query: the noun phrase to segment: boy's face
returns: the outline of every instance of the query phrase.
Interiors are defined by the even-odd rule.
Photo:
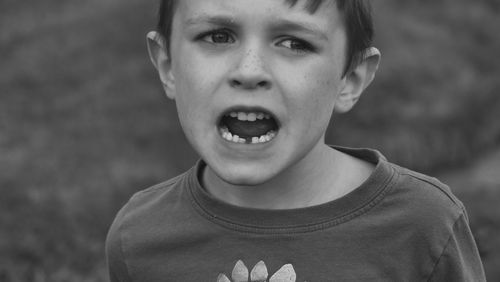
[[[306,0],[300,1],[292,8],[282,0],[181,0],[178,4],[173,21],[169,63],[158,65],[160,73],[170,84],[166,89],[168,96],[175,99],[181,124],[189,141],[214,172],[226,182],[237,185],[256,185],[265,183],[299,162],[316,148],[323,145],[324,135],[332,113],[346,86],[346,79],[341,78],[345,60],[346,38],[343,21],[334,1],[327,1],[312,15],[305,8]]]

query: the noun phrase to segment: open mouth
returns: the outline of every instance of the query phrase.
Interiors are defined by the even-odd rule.
[[[256,144],[267,143],[274,139],[277,135],[279,128],[276,118],[271,114],[264,111],[244,111],[232,110],[225,113],[220,120],[219,125],[219,132],[224,139],[233,143]]]

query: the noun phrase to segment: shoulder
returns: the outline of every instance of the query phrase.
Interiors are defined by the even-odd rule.
[[[413,219],[414,234],[421,238],[417,246],[430,250],[432,257],[433,267],[429,274],[427,281],[486,281],[479,253],[469,225],[467,213],[463,204],[452,192],[449,187],[435,178],[393,165],[399,176],[400,187],[394,191],[411,195],[413,203],[408,203],[409,217]]]
[[[408,189],[416,195],[421,197],[416,199],[426,200],[439,205],[440,206],[445,206],[460,212],[465,210],[462,203],[452,192],[449,186],[443,183],[436,178],[420,173],[392,164],[391,164],[398,176],[398,183],[403,190]]]
[[[129,252],[128,248],[133,240],[143,241],[145,235],[143,234],[145,229],[149,230],[159,222],[162,214],[164,214],[163,208],[167,207],[169,201],[175,201],[180,195],[181,186],[186,174],[183,174],[176,177],[136,193],[128,201],[119,211],[110,227],[107,236],[105,249],[109,273],[112,281],[131,281],[126,262],[127,253]]]
[[[389,163],[386,163],[393,171],[390,190],[375,209],[375,214],[381,226],[393,231],[392,240],[397,240],[397,237],[405,239],[407,251],[418,254],[416,259],[423,259],[428,266],[427,272],[431,272],[435,264],[443,254],[452,239],[457,237],[466,238],[456,244],[458,248],[475,248],[470,233],[466,211],[462,203],[452,192],[449,187],[436,178]]]
[[[399,212],[405,219],[416,227],[426,230],[439,230],[446,234],[450,233],[455,222],[462,216],[467,217],[463,204],[452,192],[448,186],[437,179],[396,165],[391,163],[387,163],[394,171],[394,177],[392,183],[392,190],[384,201],[387,206],[387,204],[398,207]]]
[[[160,199],[167,199],[171,196],[176,196],[176,192],[180,192],[178,190],[182,188],[187,172],[172,178],[168,180],[157,184],[148,188],[135,193],[124,207],[129,210],[133,210],[141,206],[151,204],[151,202]]]
[[[140,191],[134,194],[120,210],[117,214],[109,230],[108,239],[109,239],[120,233],[122,233],[125,228],[129,229],[146,224],[151,221],[157,219],[169,206],[169,204],[178,202],[182,196],[186,180],[187,172],[173,178]]]
[[[135,193],[123,207],[120,212],[122,215],[122,222],[136,220],[144,218],[160,212],[171,204],[179,201],[183,194],[184,188],[187,184],[186,176],[188,172],[187,172],[175,177]]]
[[[466,216],[465,210],[462,202],[455,197],[449,187],[437,179],[433,177],[402,167],[390,162],[378,151],[371,149],[356,149],[334,146],[334,148],[354,157],[377,165],[370,177],[372,186],[375,182],[375,187],[385,187],[377,191],[382,191],[383,197],[378,197],[383,200],[378,204],[377,214],[383,217],[393,218],[397,220],[402,224],[420,224],[424,227],[432,228],[437,225],[445,225],[449,230],[453,224],[462,214]]]

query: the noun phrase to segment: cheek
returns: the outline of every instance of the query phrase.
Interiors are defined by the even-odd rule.
[[[200,110],[206,106],[207,98],[205,93],[208,89],[207,85],[209,84],[207,78],[204,74],[203,68],[193,60],[180,60],[174,67],[174,71],[176,94],[176,98],[179,114],[185,117],[198,117]]]
[[[175,57],[180,59],[174,63],[173,70],[175,80],[176,98],[177,109],[180,121],[183,128],[187,135],[192,136],[196,135],[196,138],[203,138],[215,123],[213,112],[209,109],[215,109],[216,95],[220,86],[224,81],[224,70],[221,65],[221,62],[215,62],[206,58],[201,57],[193,52],[186,48],[184,52],[178,52],[177,57]]]
[[[324,63],[302,68],[302,75],[297,77],[290,78],[293,84],[292,88],[294,101],[291,106],[296,113],[300,113],[302,123],[308,123],[303,125],[312,128],[310,129],[320,128],[322,129],[327,126],[331,116],[340,87],[340,74],[337,69],[327,64]]]
[[[220,58],[207,58],[206,54],[201,53],[190,46],[183,46],[184,50],[180,52],[178,58],[180,58],[175,65],[175,77],[180,79],[176,79],[176,90],[181,96],[185,96],[197,101],[210,101],[218,88],[224,83],[224,76],[227,71],[228,62]],[[209,105],[197,104],[197,106],[204,108]]]
[[[196,133],[200,131],[195,129],[203,123],[198,122],[203,118],[203,115],[202,109],[206,103],[203,96],[202,87],[199,83],[200,81],[196,79],[197,75],[196,73],[191,73],[187,67],[183,66],[176,69],[175,83],[176,97],[175,101],[180,123],[186,135],[192,137]],[[190,75],[185,75],[190,73]]]

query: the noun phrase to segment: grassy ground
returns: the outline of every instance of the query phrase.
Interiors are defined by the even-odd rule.
[[[33,2],[5,0],[0,3],[0,173],[0,281],[106,281],[103,248],[105,233],[117,210],[132,193],[181,172],[193,163],[195,156],[186,143],[178,124],[174,106],[164,98],[145,51],[145,32],[154,25],[155,1],[77,0],[52,0]],[[430,173],[444,172],[445,178],[455,184],[457,193],[467,206],[490,280],[497,281],[500,275],[494,266],[500,262],[500,243],[494,238],[499,232],[500,212],[496,205],[500,196],[500,184],[473,180],[464,185],[459,177],[500,166],[492,161],[484,165],[468,164],[500,146],[500,123],[496,121],[500,106],[500,98],[495,92],[499,89],[500,61],[493,56],[500,47],[500,40],[494,31],[500,23],[497,1],[408,1],[384,0],[374,2],[378,32],[377,43],[384,55],[383,63],[375,83],[352,113],[334,118],[328,137],[330,143],[379,148],[392,160],[414,169]]]

